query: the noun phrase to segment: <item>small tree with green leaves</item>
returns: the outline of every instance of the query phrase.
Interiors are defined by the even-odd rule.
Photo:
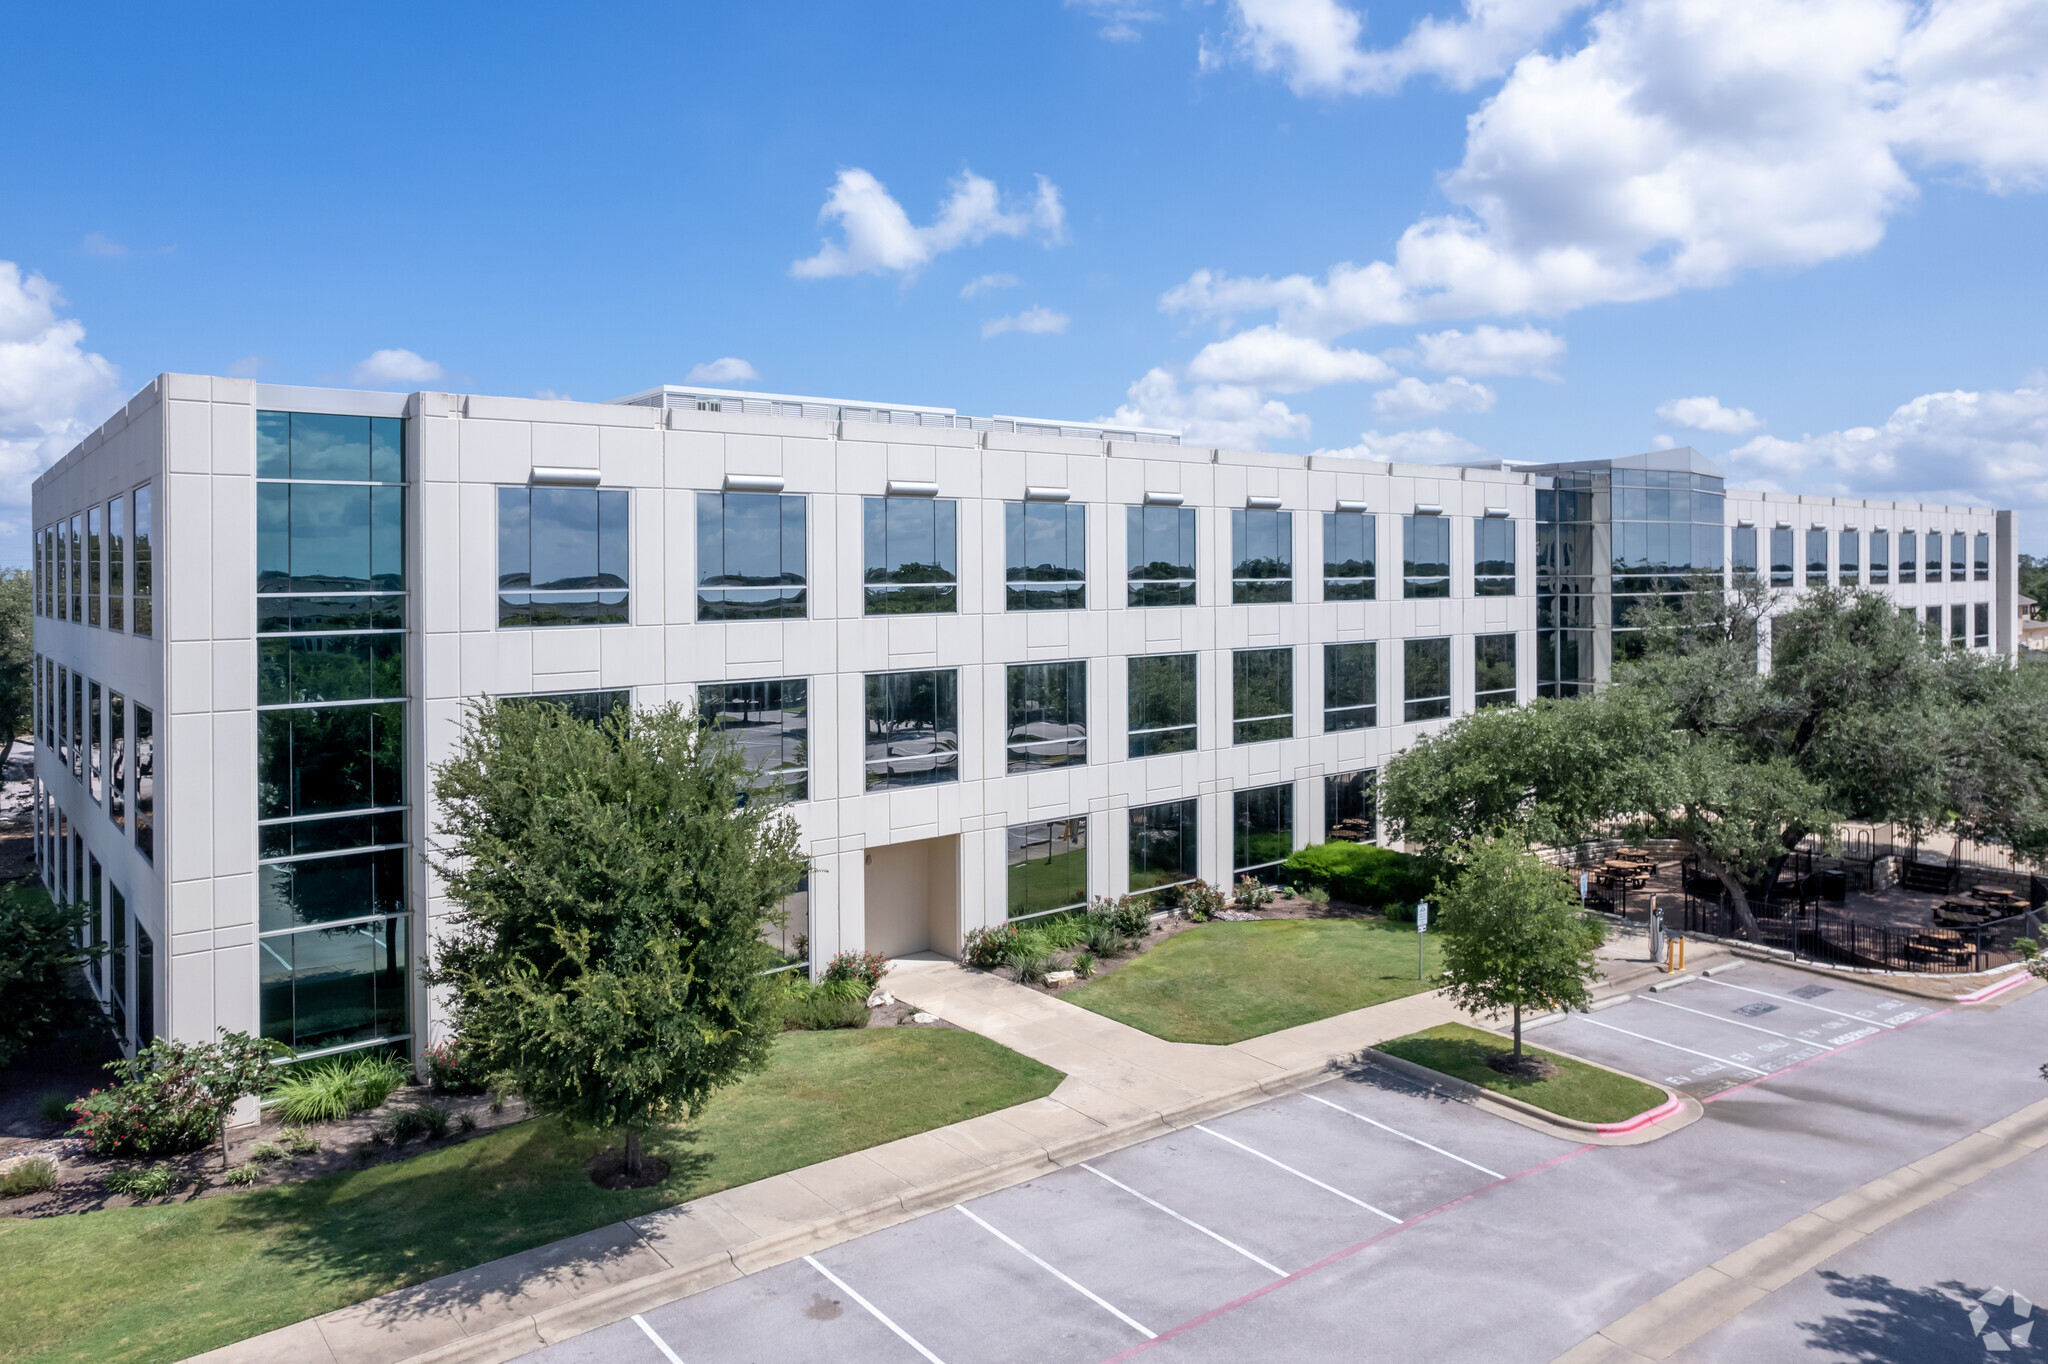
[[[1595,951],[1605,937],[1602,925],[1584,914],[1564,874],[1535,857],[1519,837],[1507,835],[1474,839],[1456,849],[1453,872],[1437,886],[1442,958],[1448,994],[1460,1007],[1474,1013],[1513,1012],[1513,1069],[1529,1071],[1522,1049],[1523,1009],[1584,1008],[1590,983],[1599,974]]]
[[[466,713],[453,756],[435,768],[434,788],[442,813],[435,866],[459,912],[425,978],[445,990],[462,1045],[482,1071],[510,1084],[538,1111],[623,1137],[625,1173],[640,1177],[644,1129],[695,1114],[715,1090],[764,1065],[780,1018],[759,977],[767,954],[761,932],[806,870],[795,824],[752,779],[742,755],[725,736],[675,705],[630,715],[621,709],[595,726],[550,703],[475,702]]]
[[[34,655],[32,574],[25,569],[0,569],[0,767],[10,758],[15,739],[30,726],[33,692],[32,672]]]
[[[40,884],[30,881],[0,887],[0,1068],[10,1064],[19,1053],[57,1033],[102,1018],[98,1005],[86,991],[84,970],[106,952],[105,944],[82,946],[88,910],[83,905],[56,905]]]

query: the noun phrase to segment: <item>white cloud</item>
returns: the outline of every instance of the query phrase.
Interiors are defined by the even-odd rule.
[[[1162,298],[1167,310],[1222,317],[1271,310],[1284,330],[1329,341],[1364,326],[1515,313],[1558,314],[1599,303],[1643,300],[1724,283],[1751,269],[1804,267],[1870,250],[1918,189],[1903,163],[1960,171],[1997,190],[2043,184],[2048,170],[2048,16],[2036,0],[1648,0],[1612,0],[1586,19],[1584,40],[1555,56],[1525,44],[1498,91],[1469,117],[1463,161],[1441,183],[1455,211],[1412,223],[1386,259],[1334,265],[1322,275],[1244,278],[1200,270]],[[1380,88],[1359,73],[1357,14],[1325,0],[1240,0],[1248,52],[1305,91]],[[1468,12],[1468,24],[1532,35],[1560,6],[1482,3]]]
[[[124,244],[114,240],[99,232],[86,234],[81,243],[81,250],[86,254],[95,256],[120,257],[129,255],[129,248]]]
[[[250,378],[254,377],[270,364],[268,358],[260,355],[249,355],[230,363],[226,371],[230,376]]]
[[[533,396],[537,399],[552,401],[572,401],[570,394],[547,388],[535,389]]]
[[[1298,392],[1324,385],[1347,382],[1384,382],[1395,373],[1381,357],[1357,350],[1337,348],[1269,326],[1261,326],[1205,346],[1188,365],[1188,377],[1199,382],[1248,385],[1280,392]]]
[[[1021,283],[1017,276],[1005,273],[992,273],[979,275],[962,286],[959,295],[963,300],[971,299],[985,292],[1015,287]]]
[[[726,356],[694,366],[686,375],[685,382],[692,383],[712,384],[753,381],[758,379],[759,375],[751,364],[741,358]]]
[[[1764,423],[1752,410],[1740,407],[1724,407],[1715,396],[1697,396],[1667,401],[1657,407],[1656,414],[1660,419],[1691,429],[1726,435],[1744,435],[1761,427]]]
[[[1045,176],[1037,176],[1037,192],[1026,206],[1004,209],[995,182],[966,171],[958,177],[934,221],[918,228],[878,179],[862,168],[841,170],[820,212],[820,219],[839,223],[843,241],[825,243],[816,255],[794,262],[789,271],[795,278],[825,278],[863,273],[912,273],[942,253],[998,236],[1020,238],[1035,233],[1049,246],[1065,241],[1065,214],[1058,188]]]
[[[1497,396],[1490,388],[1455,375],[1443,382],[1431,384],[1411,377],[1403,377],[1394,384],[1375,393],[1373,407],[1378,416],[1393,420],[1411,420],[1458,411],[1484,412],[1492,411]]]
[[[1067,315],[1039,305],[1035,305],[1019,313],[986,320],[981,324],[981,334],[984,340],[1010,332],[1038,335],[1063,334],[1071,320]]]
[[[62,297],[56,286],[40,274],[23,275],[17,263],[0,260],[0,487],[0,506],[26,510],[33,478],[90,432],[119,401],[119,371],[102,356],[82,349],[85,329],[78,320],[57,316]],[[17,543],[9,562],[26,558],[17,541],[27,526],[21,516],[0,514],[0,534]]]
[[[1506,375],[1528,375],[1555,380],[1551,364],[1562,357],[1567,347],[1564,338],[1542,329],[1527,325],[1511,329],[1483,323],[1469,333],[1454,329],[1415,337],[1421,349],[1420,362],[1428,368],[1446,373]]]
[[[1462,19],[1448,22],[1429,15],[1418,22],[1399,46],[1389,49],[1362,49],[1363,16],[1337,0],[1236,0],[1233,39],[1237,52],[1259,70],[1281,74],[1296,94],[1388,93],[1416,76],[1433,75],[1460,91],[1502,75],[1513,62],[1590,0],[1466,0]]]
[[[1358,444],[1348,447],[1315,451],[1316,455],[1363,458],[1389,462],[1416,463],[1446,463],[1470,461],[1486,457],[1490,452],[1473,442],[1441,428],[1430,427],[1417,430],[1389,433],[1374,430],[1361,433]]]
[[[1897,408],[1881,425],[1856,427],[1791,440],[1762,434],[1725,456],[1732,486],[1797,489],[1807,493],[1886,497],[1961,505],[2003,506],[2048,513],[2048,377],[2038,376],[2014,390],[1954,391],[1923,395]]]
[[[1066,7],[1084,10],[1101,23],[1097,35],[1109,41],[1137,42],[1142,35],[1138,25],[1157,21],[1163,17],[1159,11],[1123,0],[1065,0]]]
[[[354,367],[351,377],[354,383],[376,387],[391,387],[436,381],[444,377],[443,367],[407,348],[378,349]]]
[[[1237,449],[1258,449],[1274,439],[1306,439],[1311,428],[1308,416],[1290,411],[1284,402],[1264,397],[1256,388],[1232,384],[1199,384],[1184,390],[1171,372],[1157,366],[1129,386],[1126,402],[1110,416],[1099,419],[1105,423],[1179,429],[1188,444]]]

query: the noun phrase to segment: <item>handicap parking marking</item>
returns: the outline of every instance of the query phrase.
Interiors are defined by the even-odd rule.
[[[1885,1009],[1897,1009],[1899,1001],[1880,999],[1874,1004],[1857,1011],[1850,1011],[1814,1003],[1812,997],[1801,997],[1803,991],[1812,990],[1822,994],[1832,993],[1834,987],[1818,986],[1805,986],[1785,994],[1735,984],[1717,977],[1703,977],[1698,982],[1778,1001],[1784,1005],[1832,1014],[1840,1018],[1872,1023],[1881,1028],[1890,1029],[1924,1016],[1931,1011],[1930,1006],[1912,1006],[1881,1019],[1870,1016]],[[1809,1031],[1817,1032],[1825,1029],[1817,1028]]]
[[[804,1255],[802,1259],[821,1275],[912,1348],[930,1364],[945,1364],[940,1358],[846,1282],[811,1255]]]
[[[1397,1225],[1403,1220],[1398,1217],[1280,1161],[1273,1157],[1211,1128],[1204,1124],[1192,1124],[1195,1129],[1241,1150],[1281,1170]]]
[[[1679,1010],[1720,1023],[1776,1037],[1788,1044],[1800,1040],[1787,1034],[1752,1023],[1744,1022],[1695,1009],[1656,997],[1648,997],[1643,1002]],[[1826,1050],[1831,1051],[1846,1043],[1877,1033],[1877,1027],[1867,1027],[1818,1044]],[[1747,1060],[1747,1055],[1737,1052],[1732,1059]],[[1777,1059],[1782,1064],[1794,1058],[1782,1057]],[[1757,1054],[1764,1054],[1764,1046],[1757,1046]]]
[[[1011,1248],[1148,1339],[1157,1339],[1157,1333],[1152,1331],[1089,1289],[1061,1271],[977,1215],[963,1204],[955,1204],[955,1209]]]

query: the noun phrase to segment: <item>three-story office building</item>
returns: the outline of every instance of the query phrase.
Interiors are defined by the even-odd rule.
[[[1685,562],[1742,559],[1745,531],[1789,518],[1826,525],[1835,581],[1853,528],[1858,570],[1877,585],[1878,541],[1901,605],[1965,612],[1965,646],[2010,649],[2011,611],[1995,641],[1969,632],[2013,576],[2009,514],[1728,494],[1690,451],[1556,469],[1413,466],[1189,447],[1175,433],[671,387],[606,404],[295,388],[165,374],[35,483],[38,849],[53,892],[95,906],[93,931],[115,947],[93,981],[130,1041],[249,1028],[308,1053],[432,1038],[437,1023],[416,966],[448,908],[423,856],[433,845],[432,777],[473,697],[544,696],[586,713],[675,701],[713,716],[735,734],[800,825],[813,870],[790,915],[817,963],[839,949],[954,952],[971,928],[1189,881],[1265,872],[1311,841],[1376,837],[1373,774],[1422,730],[1472,710],[1599,680],[1631,597],[1653,592]],[[1897,578],[1936,533],[1964,536],[1962,576]],[[1989,577],[1976,577],[1977,536],[1991,536]]]

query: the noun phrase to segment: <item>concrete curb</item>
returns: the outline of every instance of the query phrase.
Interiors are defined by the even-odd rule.
[[[1305,1088],[1337,1073],[1340,1063],[1333,1059],[1269,1075],[1196,1100],[1106,1126],[1097,1134],[1048,1143],[1038,1150],[714,1254],[584,1293],[569,1302],[518,1316],[479,1333],[392,1360],[390,1364],[498,1364],[544,1346],[623,1320],[638,1312],[798,1258],[950,1205],[996,1192],[1089,1159]],[[239,1343],[245,1348],[265,1337]],[[292,1332],[310,1323],[280,1329]]]
[[[1371,1047],[1372,1062],[1445,1095],[1517,1122],[1570,1140],[1599,1145],[1640,1145],[1681,1130],[1705,1114],[1697,1099],[1550,1047],[1555,1054],[1647,1085],[1665,1094],[1665,1101],[1644,1113],[1615,1124],[1597,1124],[1571,1119]],[[1648,1114],[1668,1111],[1669,1116],[1645,1122]]]

